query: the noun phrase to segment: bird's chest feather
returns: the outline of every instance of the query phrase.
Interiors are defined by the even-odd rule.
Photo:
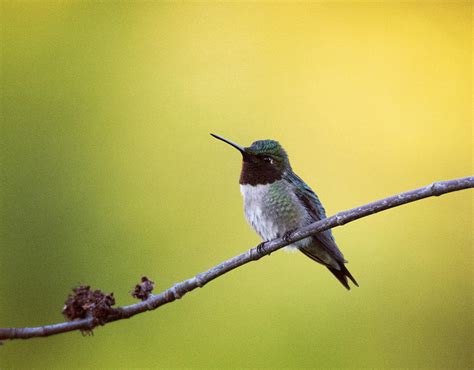
[[[244,199],[244,209],[247,220],[257,232],[264,240],[270,240],[281,236],[286,232],[302,226],[308,224],[308,215],[304,207],[288,185],[281,181],[277,181],[271,184],[251,186],[252,185],[241,185],[241,192]]]

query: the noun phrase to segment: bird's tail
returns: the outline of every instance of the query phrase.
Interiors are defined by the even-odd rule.
[[[350,290],[350,288],[347,277],[348,278],[358,287],[359,286],[357,282],[346,267],[345,267],[344,263],[340,262],[339,265],[340,269],[338,270],[330,266],[325,265],[331,273],[343,284],[346,289]]]
[[[337,278],[346,289],[350,290],[350,286],[348,282],[348,278],[358,287],[358,283],[345,266],[344,262],[337,261],[339,269],[334,268],[333,266],[329,266],[314,254],[309,251],[309,250],[301,248],[300,251],[308,257],[317,262],[322,264],[326,266],[331,273]]]

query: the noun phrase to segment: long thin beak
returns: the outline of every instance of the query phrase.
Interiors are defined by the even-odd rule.
[[[239,145],[224,138],[218,135],[210,133],[210,135],[230,145],[238,150],[243,154],[245,154],[245,148]]]

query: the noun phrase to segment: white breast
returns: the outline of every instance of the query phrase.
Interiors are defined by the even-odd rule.
[[[264,241],[273,239],[278,236],[278,228],[275,222],[269,217],[265,201],[270,185],[258,185],[254,186],[248,185],[241,185],[240,187],[242,195],[244,199],[244,210],[247,221],[248,221],[261,237]]]
[[[290,190],[285,188],[286,184],[282,183],[251,186],[252,185],[240,185],[242,195],[244,199],[244,210],[246,219],[264,241],[271,240],[283,235],[287,231],[306,225],[310,222],[307,212],[299,203],[296,199],[290,199],[295,196]],[[284,208],[276,201],[269,192],[272,185],[279,186],[279,194],[286,194],[289,199]],[[300,247],[311,241],[307,238],[288,247]]]

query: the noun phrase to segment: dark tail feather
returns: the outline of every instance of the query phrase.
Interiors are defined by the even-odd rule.
[[[351,290],[347,278],[349,278],[357,287],[359,286],[357,282],[342,262],[339,262],[340,269],[338,270],[325,264],[325,263],[316,256],[312,254],[308,251],[304,249],[298,249],[305,255],[313,260],[326,266],[331,273],[341,282],[346,289]]]
[[[340,266],[340,270],[337,270],[329,266],[326,266],[331,273],[343,284],[346,289],[350,290],[350,287],[347,278],[349,278],[357,287],[359,286],[357,282],[342,262],[338,265]]]

